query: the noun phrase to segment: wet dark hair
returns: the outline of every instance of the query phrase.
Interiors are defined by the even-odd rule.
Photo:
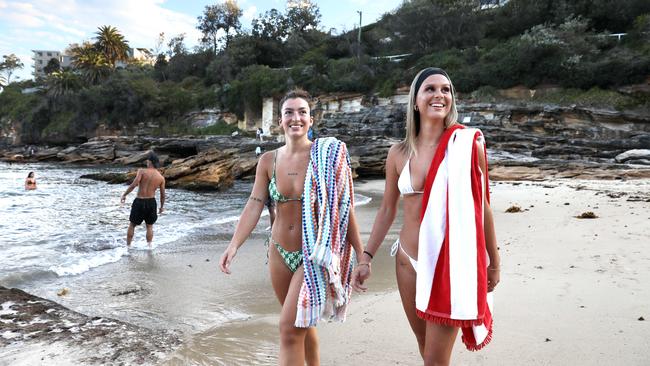
[[[308,104],[311,111],[312,105],[312,98],[310,94],[306,91],[302,89],[293,89],[286,93],[279,103],[279,107],[281,110],[283,105],[287,100],[292,99],[301,99],[305,100]]]
[[[34,174],[34,173],[32,170],[30,173],[29,171],[27,178],[33,178]]]
[[[154,152],[150,152],[148,156],[147,155],[147,160],[151,162],[154,167],[157,168],[161,165],[157,156]]]

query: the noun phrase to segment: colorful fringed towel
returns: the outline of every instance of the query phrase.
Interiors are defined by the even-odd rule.
[[[353,183],[349,157],[345,143],[331,137],[314,140],[311,150],[311,156],[305,180],[302,209],[303,233],[304,279],[298,299],[295,327],[307,327],[316,325],[321,318],[344,321],[351,291],[350,278],[352,268],[351,247],[346,239],[350,209],[353,204]]]
[[[476,147],[476,141],[484,142],[481,130],[456,125],[447,129],[442,136],[427,175],[423,197],[418,256],[416,291],[416,307],[418,316],[428,321],[462,328],[462,339],[468,349],[474,351],[479,350],[490,342],[492,334],[492,294],[487,292],[487,271],[488,261],[483,224],[484,196],[489,203],[488,179],[486,171],[484,176],[479,167],[479,151]]]

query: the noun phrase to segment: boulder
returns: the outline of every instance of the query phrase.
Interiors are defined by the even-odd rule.
[[[146,151],[139,151],[130,153],[125,151],[121,151],[120,154],[128,154],[128,155],[118,158],[113,161],[115,164],[128,165],[133,165],[137,164],[142,163],[147,159],[149,155],[152,151],[150,149]]]
[[[650,149],[633,149],[624,152],[618,155],[614,158],[616,162],[621,163],[631,160],[650,160]]]

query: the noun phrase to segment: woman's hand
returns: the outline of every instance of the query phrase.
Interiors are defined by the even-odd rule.
[[[223,253],[221,257],[219,262],[219,266],[222,272],[227,274],[231,274],[230,267],[230,265],[232,261],[236,255],[237,251],[237,249],[234,245],[229,245]]]
[[[369,262],[365,263],[360,263],[354,268],[351,279],[352,286],[354,290],[360,292],[364,292],[367,290],[367,286],[364,285],[364,282],[370,277],[371,273],[371,267]]]
[[[488,266],[487,271],[488,287],[487,291],[492,292],[496,286],[500,281],[500,269],[499,267],[495,268]]]

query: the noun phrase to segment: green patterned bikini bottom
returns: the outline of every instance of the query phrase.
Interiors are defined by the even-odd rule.
[[[281,246],[274,239],[270,239],[273,243],[278,251],[278,252],[283,259],[286,265],[291,272],[295,273],[298,268],[302,265],[303,261],[303,257],[302,250],[294,251],[288,251]]]

